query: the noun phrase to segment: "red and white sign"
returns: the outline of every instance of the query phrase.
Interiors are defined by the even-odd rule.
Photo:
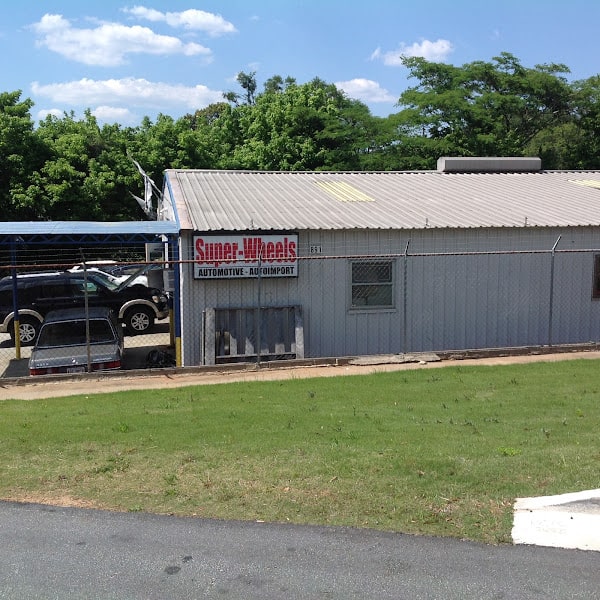
[[[194,279],[252,278],[263,277],[297,277],[297,260],[298,236],[294,234],[272,234],[258,235],[202,235],[194,236]]]

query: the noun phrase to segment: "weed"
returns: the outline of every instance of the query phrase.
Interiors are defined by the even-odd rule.
[[[500,447],[499,446],[498,451],[502,456],[511,457],[521,455],[522,451],[519,449],[511,447]]]
[[[170,474],[164,476],[164,480],[167,485],[172,486],[176,485],[178,478],[176,474]]]
[[[130,466],[130,462],[121,455],[116,455],[108,458],[105,463],[94,468],[93,471],[96,474],[123,472],[127,471]]]

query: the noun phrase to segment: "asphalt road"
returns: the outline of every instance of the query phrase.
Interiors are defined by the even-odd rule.
[[[231,522],[130,513],[115,513],[93,510],[0,502],[0,599],[44,600],[48,599],[145,600],[226,598],[243,600],[296,599],[459,600],[597,599],[600,588],[600,553],[525,546],[488,546],[453,539],[422,537],[365,530],[241,522]]]

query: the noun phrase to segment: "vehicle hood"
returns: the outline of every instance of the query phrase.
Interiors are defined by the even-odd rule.
[[[113,293],[126,295],[132,298],[140,298],[152,300],[153,296],[165,296],[165,293],[161,290],[157,288],[148,287],[136,281],[137,275],[132,275],[119,283]]]
[[[146,274],[149,268],[149,265],[144,265],[139,268],[129,275],[121,276],[114,276],[119,282],[119,289],[130,286],[139,284],[147,287],[148,279]]]

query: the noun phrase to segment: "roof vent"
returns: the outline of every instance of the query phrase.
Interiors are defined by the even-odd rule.
[[[437,162],[437,170],[441,172],[492,172],[497,173],[520,172],[533,172],[542,171],[541,158],[537,157],[440,157]]]

